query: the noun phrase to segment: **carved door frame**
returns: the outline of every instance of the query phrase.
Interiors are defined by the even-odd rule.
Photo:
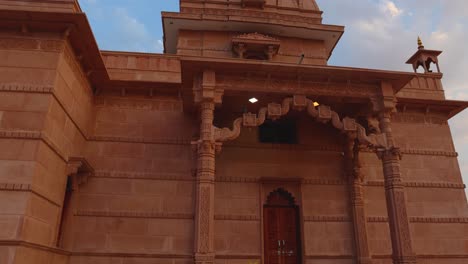
[[[296,206],[298,211],[298,222],[300,245],[300,252],[301,250],[300,259],[303,264],[305,260],[305,247],[304,222],[302,200],[302,183],[303,179],[299,178],[270,178],[266,177],[260,179],[259,191],[260,201],[259,205],[260,215],[259,227],[261,235],[260,243],[261,253],[261,263],[265,264],[265,259],[264,255],[265,249],[265,244],[264,221],[264,206],[267,201],[268,195],[276,190],[281,188],[288,192],[294,197]]]

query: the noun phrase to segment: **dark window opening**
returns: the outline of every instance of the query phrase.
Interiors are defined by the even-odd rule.
[[[264,124],[259,127],[259,141],[262,143],[287,144],[298,144],[297,134],[297,130],[295,121],[290,119],[281,119],[274,121],[270,120],[266,120]]]
[[[65,223],[68,219],[67,218],[69,214],[70,206],[70,202],[73,191],[72,180],[70,176],[67,179],[66,190],[63,205],[60,222],[56,245],[58,247],[62,247],[63,237],[64,235]]]
[[[245,57],[246,59],[255,60],[268,60],[268,57],[263,52],[259,52],[251,51],[250,52],[246,52]]]

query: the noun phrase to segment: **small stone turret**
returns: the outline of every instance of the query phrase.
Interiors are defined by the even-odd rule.
[[[413,68],[414,72],[417,72],[417,70],[421,65],[424,69],[424,74],[433,73],[431,69],[431,64],[435,64],[437,68],[437,73],[441,73],[439,64],[438,60],[438,56],[442,53],[442,51],[434,50],[429,50],[425,49],[425,48],[422,41],[420,37],[418,37],[418,51],[405,63],[410,64],[414,67]]]

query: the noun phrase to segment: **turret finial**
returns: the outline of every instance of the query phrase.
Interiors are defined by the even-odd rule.
[[[424,46],[422,41],[420,37],[418,35],[418,49],[424,49]]]

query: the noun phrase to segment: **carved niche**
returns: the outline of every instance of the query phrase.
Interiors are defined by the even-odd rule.
[[[270,60],[278,53],[280,46],[280,40],[269,36],[257,33],[247,33],[236,36],[232,39],[232,43],[233,51],[239,58],[245,59],[249,59]]]

